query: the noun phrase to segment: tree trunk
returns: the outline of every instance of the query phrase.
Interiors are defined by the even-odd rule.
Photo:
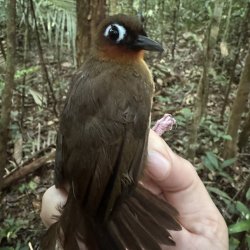
[[[215,4],[213,15],[211,17],[210,23],[207,29],[206,39],[205,41],[204,48],[203,71],[202,75],[200,79],[197,89],[195,107],[191,128],[189,144],[187,155],[188,155],[190,159],[194,159],[196,149],[197,147],[198,131],[200,124],[202,118],[205,112],[209,94],[209,71],[213,58],[214,47],[215,48],[218,36],[221,18],[224,4],[223,0],[217,0]]]
[[[239,138],[239,145],[238,143],[239,147],[240,151],[241,151],[246,147],[248,140],[250,136],[250,111],[249,111],[246,121],[244,122],[242,131]]]
[[[178,23],[179,21],[179,16],[181,1],[179,0],[175,0],[174,3],[175,7],[174,5],[173,16],[172,26],[173,34],[173,41],[171,51],[172,59],[174,62],[175,58],[175,52],[177,44],[178,29],[179,27]]]
[[[112,15],[117,14],[117,9],[118,1],[116,0],[109,0],[108,7],[109,5],[109,15]]]
[[[241,117],[246,107],[250,90],[250,46],[249,49],[248,53],[246,57],[245,64],[244,68],[242,72],[240,81],[235,99],[233,105],[231,113],[228,124],[227,133],[228,134],[232,137],[232,140],[224,142],[224,158],[226,159],[231,158],[235,156],[237,152],[238,132],[240,125],[241,121]]]
[[[4,169],[6,165],[7,161],[7,147],[9,136],[9,127],[13,93],[15,85],[14,81],[15,71],[15,67],[16,37],[16,0],[9,0],[7,3],[7,39],[6,62],[6,68],[5,85],[3,90],[2,99],[2,106],[0,124],[0,185],[1,187],[2,180],[4,173]]]
[[[248,37],[249,23],[248,25],[250,18],[250,1],[246,6],[246,10],[238,31],[236,34],[237,40],[236,46],[234,54],[234,59],[232,65],[231,67],[230,65],[230,79],[227,86],[226,86],[224,99],[221,111],[221,120],[223,123],[224,115],[225,111],[228,104],[229,95],[231,90],[232,84],[235,77],[235,72],[238,61],[239,63],[240,52],[242,48],[246,44],[245,41],[247,41]],[[223,38],[224,41],[226,41],[226,30],[230,28],[226,27]],[[229,26],[229,20],[227,20],[227,26]],[[228,15],[231,15],[231,11],[229,11]],[[225,63],[224,62],[223,67],[224,68],[225,67]]]
[[[77,57],[77,65],[78,67],[83,63],[87,56],[89,52],[89,48],[90,48],[93,42],[93,37],[94,37],[96,33],[96,29],[99,23],[103,20],[106,15],[106,0],[77,0],[77,35],[76,39]]]

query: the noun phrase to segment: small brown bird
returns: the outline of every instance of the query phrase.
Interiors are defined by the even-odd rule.
[[[64,109],[62,113],[58,135],[55,169],[55,186],[62,189],[66,182],[70,184],[68,199],[57,222],[50,227],[43,239],[42,243],[43,249],[54,249],[58,238],[64,249],[79,249],[78,242],[83,241],[88,249],[115,250],[125,249],[134,250],[157,250],[161,249],[160,245],[176,245],[168,231],[169,230],[182,230],[176,218],[178,214],[174,208],[142,187],[138,182],[142,176],[145,158],[147,154],[147,148],[150,119],[150,113],[154,88],[152,77],[146,64],[143,59],[144,50],[155,51],[163,51],[161,45],[148,38],[138,19],[123,15],[115,15],[104,20],[100,25],[89,57],[72,80]]]

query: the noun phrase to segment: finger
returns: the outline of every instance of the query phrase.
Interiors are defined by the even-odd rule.
[[[58,208],[64,206],[66,202],[67,198],[67,193],[62,189],[57,189],[54,185],[48,189],[44,194],[42,200],[42,204],[40,216],[45,226],[48,227],[55,222],[56,222],[56,219],[53,217],[55,216],[59,216],[60,214]]]
[[[173,152],[168,146],[162,138],[158,136],[155,132],[151,130],[149,136],[148,151],[148,155],[146,165],[147,165],[146,172],[151,179],[159,185],[162,190],[168,192],[176,192],[180,190],[185,189],[193,183],[194,179],[199,179],[194,168],[188,161],[180,157]]]
[[[146,173],[152,181],[156,183],[162,191],[164,196],[172,205],[176,207],[180,214],[180,218],[184,226],[192,231],[192,227],[196,227],[195,223],[190,223],[190,219],[195,219],[194,217],[201,219],[205,218],[207,219],[210,214],[213,218],[218,217],[222,217],[212,201],[205,187],[196,172],[193,166],[186,160],[175,154],[162,139],[152,131],[151,131],[149,135],[148,157]],[[197,222],[201,224],[201,221]]]
[[[163,140],[158,135],[151,131],[149,135],[148,156],[146,172],[149,175],[147,179],[151,179],[151,186],[153,181],[162,191],[163,196],[179,211],[179,220],[184,228],[182,231],[172,233],[176,241],[179,243],[180,249],[185,249],[188,243],[190,243],[182,240],[189,238],[183,236],[186,234],[196,235],[208,240],[208,242],[217,242],[222,246],[212,249],[227,249],[228,244],[227,227],[225,222],[222,216],[211,199],[205,187],[196,172],[193,166],[187,161],[174,153]]]

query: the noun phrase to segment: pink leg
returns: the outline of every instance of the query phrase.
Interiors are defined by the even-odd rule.
[[[153,127],[152,130],[154,130],[154,132],[155,132],[160,136],[161,136],[167,131],[172,130],[173,126],[174,125],[176,124],[176,120],[172,117],[173,116],[169,114],[165,114],[161,119],[159,119]]]

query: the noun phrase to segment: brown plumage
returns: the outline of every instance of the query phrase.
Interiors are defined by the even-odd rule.
[[[122,15],[106,18],[99,27],[93,48],[91,48],[90,56],[72,79],[65,106],[61,116],[60,128],[58,134],[55,170],[55,181],[56,187],[62,188],[65,183],[71,184],[67,202],[58,221],[47,232],[42,241],[42,249],[55,249],[56,237],[60,240],[64,249],[79,250],[78,241],[83,240],[89,249],[114,250],[119,249],[140,250],[144,249],[153,250],[161,249],[159,244],[170,245],[176,244],[167,230],[181,230],[176,218],[178,214],[174,208],[139,185],[138,181],[142,175],[145,157],[147,153],[147,147],[150,119],[150,114],[154,84],[148,68],[143,59],[143,50],[149,50],[162,51],[161,46],[147,37],[140,22],[135,18]]]

